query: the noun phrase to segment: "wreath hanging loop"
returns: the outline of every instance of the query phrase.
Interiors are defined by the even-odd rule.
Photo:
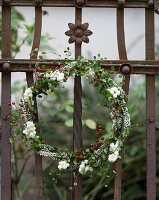
[[[127,105],[125,101],[126,95],[122,88],[123,82],[123,77],[121,74],[116,80],[116,73],[114,72],[109,73],[100,66],[100,62],[104,60],[100,56],[100,54],[92,59],[86,59],[83,57],[79,57],[76,61],[72,60],[68,60],[68,55],[70,55],[69,48],[65,53],[67,54],[67,58],[61,66],[57,66],[54,71],[46,70],[46,72],[42,72],[39,63],[36,64],[36,69],[34,72],[35,83],[31,87],[26,89],[20,101],[19,105],[15,104],[14,102],[9,104],[11,111],[11,116],[8,114],[8,119],[12,117],[11,121],[12,133],[11,142],[15,139],[17,135],[21,135],[26,144],[29,143],[30,150],[42,156],[46,156],[59,161],[57,171],[62,172],[69,168],[78,169],[79,173],[85,175],[89,170],[90,174],[94,169],[103,170],[110,167],[120,157],[119,152],[123,146],[126,139],[129,134],[130,124],[130,117],[128,111]],[[34,97],[42,97],[42,94],[48,95],[48,91],[55,92],[53,91],[69,79],[67,78],[71,77],[80,76],[88,79],[89,84],[99,88],[99,93],[103,96],[104,100],[103,106],[110,109],[110,116],[113,123],[111,132],[108,137],[106,131],[100,124],[96,133],[97,139],[95,143],[90,145],[90,147],[75,151],[70,149],[57,149],[59,147],[47,145],[42,139],[41,135],[37,135],[36,129],[39,124],[34,122],[35,120]]]

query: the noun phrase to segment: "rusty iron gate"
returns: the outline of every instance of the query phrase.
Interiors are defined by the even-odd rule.
[[[37,61],[37,54],[29,59],[11,59],[11,6],[35,6],[35,24],[34,39],[32,49],[39,48],[42,24],[42,7],[75,7],[75,22],[76,28],[74,37],[69,39],[69,43],[75,42],[75,60],[81,53],[81,43],[79,39],[83,33],[80,25],[82,24],[82,8],[85,7],[112,8],[117,8],[117,33],[118,49],[120,60],[110,60],[102,62],[101,66],[110,71],[112,65],[114,66],[116,71],[125,75],[125,79],[124,90],[128,95],[129,89],[130,74],[142,74],[146,76],[146,134],[147,174],[147,200],[156,200],[156,130],[158,130],[155,124],[155,75],[159,75],[159,61],[155,61],[155,49],[154,26],[154,13],[159,14],[159,4],[158,0],[0,0],[0,5],[2,8],[2,59],[0,59],[0,72],[2,72],[2,128],[1,139],[2,143],[1,148],[1,199],[4,200],[11,200],[11,145],[9,141],[10,135],[10,121],[6,119],[6,114],[10,112],[8,106],[9,102],[11,102],[11,72],[26,72],[27,83],[30,88],[33,82],[33,72],[35,64]],[[146,57],[146,61],[131,61],[127,60],[127,54],[125,45],[124,24],[124,8],[145,8],[145,34],[146,48],[145,53]],[[78,149],[82,148],[82,139],[81,135],[82,131],[82,123],[81,119],[82,115],[82,105],[81,101],[82,95],[81,77],[75,77],[74,84],[74,114],[73,139],[74,149]],[[42,200],[42,157],[35,155],[35,166],[36,188],[36,200]],[[120,159],[116,163],[116,172],[114,188],[114,200],[121,200],[122,163]],[[72,200],[82,200],[82,180],[80,175],[77,181],[78,185],[72,192]],[[52,68],[56,67],[56,60],[48,60],[43,62],[47,67]],[[36,115],[36,120],[38,120],[38,115]],[[88,39],[84,42],[89,43]],[[86,34],[91,35],[89,31]],[[68,31],[64,34],[68,35]],[[72,177],[72,182],[74,181]]]

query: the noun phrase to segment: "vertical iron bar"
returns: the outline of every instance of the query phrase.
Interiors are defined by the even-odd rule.
[[[147,161],[147,200],[156,200],[156,141],[155,120],[155,76],[147,75],[146,76],[146,141]],[[155,58],[155,48],[154,27],[154,10],[152,9],[146,9],[145,12],[145,20],[146,24],[145,25],[146,55],[146,60],[154,60]]]
[[[118,48],[119,56],[120,60],[127,60],[127,55],[125,43],[125,39],[124,22],[124,8],[117,8],[117,34]],[[114,200],[121,200],[121,191],[122,173],[122,160],[120,159],[119,158],[116,162],[115,166],[115,170],[116,172],[115,176],[114,189],[115,187],[114,196]],[[129,88],[130,76],[128,75],[129,76],[125,76],[125,80],[124,83],[123,88],[126,94],[128,94],[129,90]],[[120,155],[122,155],[122,152],[120,152]],[[126,100],[127,102],[127,99]]]
[[[11,145],[9,140],[10,136],[10,120],[7,120],[7,114],[11,112],[8,105],[11,101],[11,73],[6,71],[7,72],[2,72],[2,94],[1,98],[2,102],[1,117],[2,115],[2,123],[1,142],[2,140],[1,149],[1,199],[4,200],[11,200]],[[7,7],[3,6],[2,9],[2,58],[5,59],[10,59],[11,57],[11,7]]]
[[[41,36],[42,22],[42,8],[40,7],[35,7],[35,25],[34,38],[32,48],[32,52],[34,52],[34,56],[33,56],[29,59],[37,59],[38,51],[35,51],[35,48],[39,49]],[[42,200],[42,181],[43,183],[42,176],[42,156],[41,156],[37,154],[35,156],[35,170],[36,188],[36,200]],[[28,87],[31,87],[34,81],[33,74],[32,72],[27,72],[26,75]],[[34,107],[36,111],[35,118],[35,122],[39,122],[38,113],[37,102],[35,97],[34,102]],[[39,127],[35,127],[37,128],[37,133],[40,134],[40,129]]]
[[[81,103],[82,96],[82,92],[81,77],[77,76],[76,75],[74,82],[74,110],[73,134],[73,146],[74,150],[81,149],[82,147],[82,118],[81,120],[82,114],[82,101]],[[79,177],[76,179],[75,179],[73,174],[73,181],[72,183],[73,187],[72,196],[72,200],[81,200],[82,198],[82,177],[79,173],[78,170],[76,170],[72,173]],[[82,9],[78,8],[75,8],[75,24],[78,20],[79,21],[82,23]],[[75,59],[77,59],[81,54],[81,47],[77,47],[75,44]],[[75,181],[77,184],[77,186],[75,188],[74,185]]]

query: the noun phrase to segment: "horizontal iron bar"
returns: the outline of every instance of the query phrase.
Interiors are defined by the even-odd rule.
[[[102,7],[115,8],[119,7],[118,0],[88,0],[86,7]],[[41,4],[40,5],[44,7],[74,7],[74,5],[73,0],[43,0]],[[123,7],[128,8],[147,8],[149,7],[148,2],[148,0],[128,0],[123,6]],[[35,1],[29,0],[13,0],[9,3],[5,5],[16,6],[36,6],[36,5]],[[2,5],[2,1],[4,0],[0,0],[0,6]]]
[[[114,60],[107,60],[102,62],[101,61],[101,66],[107,70],[110,71],[112,71],[111,67],[114,66],[116,72],[121,73],[122,71],[121,67],[124,66],[128,66],[128,70],[129,68],[131,69],[129,74],[140,74],[159,75],[159,61],[138,61],[132,60],[134,61]],[[41,65],[39,66],[45,65],[46,67],[46,69],[53,69],[57,66],[61,65],[64,61],[65,60],[48,60],[42,61],[36,60],[22,59],[8,60],[4,60],[0,59],[0,72],[2,72],[6,70],[13,72],[26,72],[35,70],[35,65],[37,62]],[[47,70],[43,70],[41,71],[45,71]]]

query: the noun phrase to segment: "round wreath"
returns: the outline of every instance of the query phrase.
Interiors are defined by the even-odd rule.
[[[36,70],[34,70],[34,75],[35,81],[31,87],[25,90],[23,96],[18,105],[17,106],[14,102],[9,104],[11,110],[11,127],[12,136],[10,140],[11,142],[15,139],[17,135],[21,135],[24,143],[30,143],[29,147],[33,152],[42,156],[47,156],[53,159],[58,159],[58,164],[57,171],[61,172],[68,168],[76,169],[79,173],[85,175],[88,171],[92,172],[94,168],[103,169],[111,165],[120,157],[119,153],[129,133],[130,125],[130,118],[125,100],[127,96],[122,88],[123,80],[123,76],[120,75],[121,81],[116,78],[116,72],[111,72],[109,73],[100,66],[100,61],[104,61],[99,56],[88,60],[83,57],[79,57],[76,61],[66,59],[62,66],[57,66],[54,71],[48,70],[42,73],[39,63],[36,64]],[[99,125],[98,130],[96,134],[98,138],[95,143],[90,145],[90,148],[80,150],[62,149],[59,150],[56,146],[47,145],[42,139],[41,135],[38,135],[36,131],[40,123],[35,122],[35,115],[36,111],[34,108],[34,97],[42,97],[41,94],[48,95],[49,90],[53,91],[69,78],[71,76],[79,76],[84,77],[95,87],[100,87],[99,93],[104,96],[105,100],[104,106],[110,109],[110,116],[113,122],[112,129],[112,133],[110,137],[106,137],[106,130]],[[8,114],[8,120],[10,117]]]

